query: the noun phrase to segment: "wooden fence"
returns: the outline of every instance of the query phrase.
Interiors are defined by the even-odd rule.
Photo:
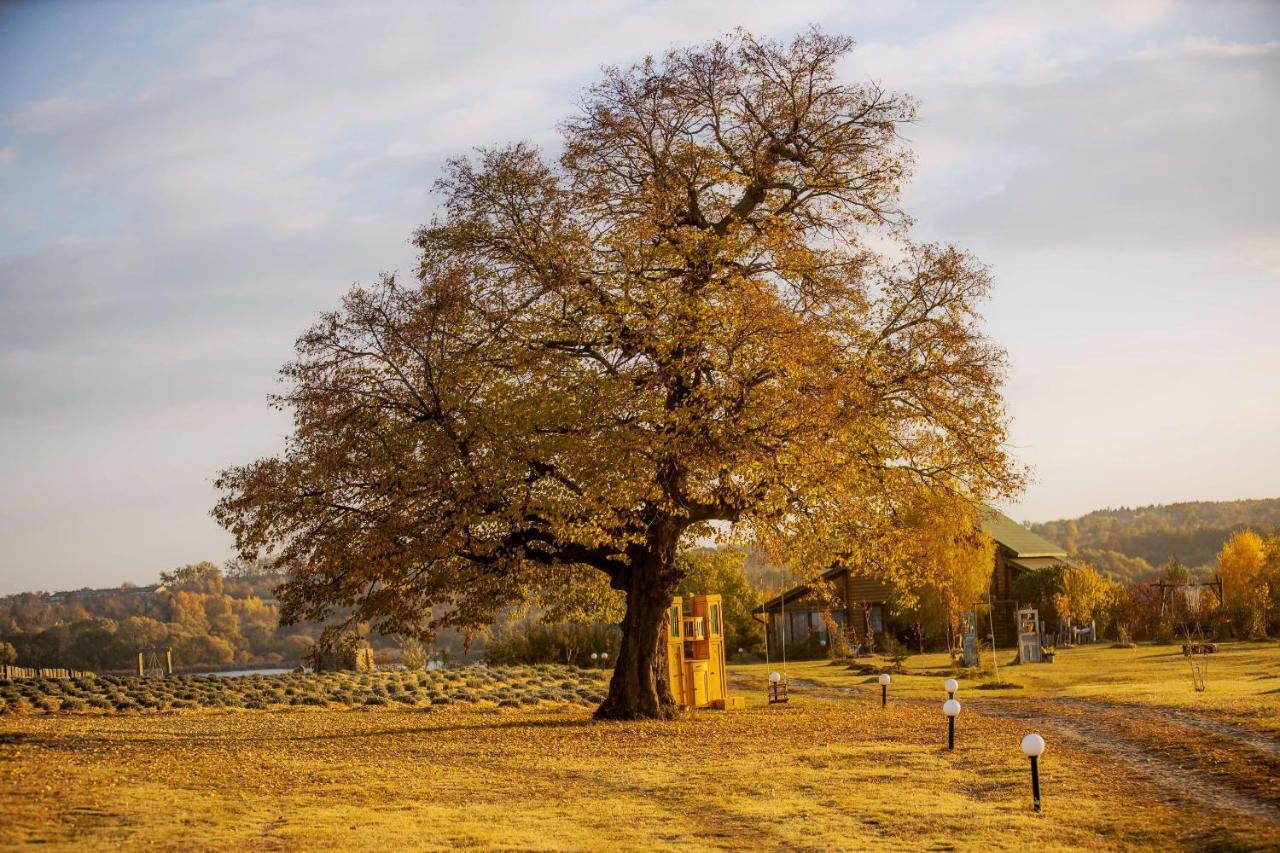
[[[0,678],[11,680],[27,678],[41,678],[64,679],[91,677],[94,673],[63,668],[35,667],[23,667],[8,665],[0,665]]]

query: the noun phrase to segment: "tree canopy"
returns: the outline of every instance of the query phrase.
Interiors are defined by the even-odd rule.
[[[981,529],[977,507],[970,503],[924,493],[921,501],[906,519],[898,560],[909,568],[895,593],[894,610],[901,619],[914,625],[919,643],[922,647],[928,634],[948,635],[960,628],[960,616],[965,611],[974,610],[987,599],[995,557],[995,542]],[[875,565],[860,568],[860,574],[876,574]]]
[[[391,633],[427,632],[441,625],[480,624],[545,585],[546,573],[597,571],[627,597],[622,644],[602,717],[667,716],[673,709],[659,638],[667,606],[682,576],[676,551],[717,521],[816,567],[885,541],[922,492],[978,501],[1015,491],[1020,474],[1004,452],[1003,353],[981,330],[976,310],[991,286],[986,268],[959,248],[911,243],[898,198],[912,161],[899,129],[916,115],[912,99],[836,76],[852,40],[811,30],[784,44],[741,33],[605,72],[562,126],[563,152],[555,162],[522,143],[451,161],[436,186],[444,201],[442,214],[415,235],[421,259],[413,282],[392,275],[358,288],[299,338],[277,405],[294,413],[294,430],[282,454],[223,471],[215,516],[233,532],[245,560],[268,556],[289,575],[280,592],[286,619],[323,618],[340,608]]]

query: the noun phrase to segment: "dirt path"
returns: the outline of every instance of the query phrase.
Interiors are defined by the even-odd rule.
[[[1174,709],[1115,705],[1071,698],[1038,698],[1031,700],[1003,697],[969,712],[1008,719],[1032,722],[1089,750],[1104,753],[1123,762],[1161,791],[1162,799],[1170,803],[1203,806],[1247,816],[1272,824],[1280,824],[1280,808],[1227,779],[1208,779],[1194,767],[1187,767],[1107,726],[1104,715],[1123,713],[1130,719],[1146,719],[1163,723],[1174,722],[1187,728],[1213,732],[1246,749],[1255,749],[1275,754],[1280,750],[1280,745],[1270,738]],[[871,688],[829,686],[802,679],[791,679],[792,687],[800,688],[808,695],[839,700],[854,696],[867,697]],[[899,699],[895,702],[918,705],[930,704],[924,699]],[[1080,711],[1094,713],[1093,717],[1082,717]],[[1055,706],[1068,712],[1055,715]]]
[[[1175,722],[1186,727],[1212,732],[1243,745],[1280,757],[1280,740],[1227,723],[1218,722],[1180,709],[1165,707],[1155,707],[1129,704],[1115,704],[1075,698],[1061,697],[1046,701],[1063,706],[1093,712],[1111,712],[1122,711],[1135,717]]]
[[[1220,810],[1245,814],[1264,821],[1280,824],[1280,809],[1238,786],[1207,779],[1193,767],[1187,767],[1169,759],[1162,753],[1127,738],[1104,725],[1081,725],[1076,722],[1096,723],[1096,719],[1057,715],[1050,717],[1043,710],[1021,709],[1004,704],[984,706],[978,713],[1010,719],[1029,720],[1044,724],[1055,732],[1092,750],[1104,752],[1130,765],[1165,793],[1165,801],[1211,806]],[[1068,706],[1065,701],[1041,699],[1036,704]],[[1114,706],[1102,706],[1108,712],[1119,710]]]

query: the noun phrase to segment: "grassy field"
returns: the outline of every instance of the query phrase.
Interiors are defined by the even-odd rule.
[[[1175,709],[1280,735],[1280,645],[1269,643],[1222,643],[1217,653],[1199,658],[1206,668],[1207,690],[1201,693],[1194,690],[1189,662],[1177,645],[1142,645],[1135,649],[1113,648],[1104,643],[1061,650],[1051,665],[1003,665],[1013,654],[1007,651],[996,661],[1001,665],[966,674],[953,675],[946,654],[928,654],[908,657],[903,672],[891,674],[893,696],[943,700],[941,681],[954,676],[961,682],[961,703],[971,700],[992,703],[1049,699],[1064,705],[1090,706],[1095,704],[1150,709]],[[873,657],[870,663],[850,669],[827,661],[790,662],[787,668],[788,677],[831,687],[878,690],[875,674],[888,664]],[[762,686],[768,671],[782,668],[776,660],[770,665],[760,664],[736,668],[744,675],[755,677]]]
[[[977,691],[975,678],[962,685],[957,750],[946,752],[939,680],[928,658],[908,662],[908,675],[895,676],[891,705],[883,710],[865,674],[822,663],[792,664],[787,670],[797,688],[785,707],[762,704],[763,666],[735,668],[733,679],[751,703],[739,713],[699,712],[672,723],[596,723],[582,704],[548,700],[500,707],[488,701],[444,705],[280,706],[257,710],[217,707],[173,710],[20,712],[0,719],[0,844],[89,849],[154,846],[205,849],[306,849],[329,847],[536,849],[1028,849],[1209,847],[1239,849],[1280,847],[1280,745],[1271,726],[1280,678],[1280,648],[1231,646],[1203,696],[1177,686],[1167,649],[1065,651],[1055,664],[1011,669],[1004,677],[1024,685],[1023,690]],[[1022,733],[1040,731],[1050,743],[1043,761],[1044,812],[1030,810],[1027,762],[1016,747]],[[1133,672],[1109,694],[1079,691],[1077,675],[1097,679]]]

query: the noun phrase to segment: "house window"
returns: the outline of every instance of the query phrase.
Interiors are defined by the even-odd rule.
[[[808,623],[808,613],[792,613],[790,616],[790,622],[787,641],[793,643],[801,641],[807,637],[809,632]]]
[[[672,604],[669,617],[670,627],[670,636],[677,639],[680,635],[681,625],[681,610],[679,605]]]
[[[718,636],[722,633],[720,605],[714,603],[710,609],[710,633],[714,636]]]
[[[883,617],[883,609],[881,605],[873,605],[869,610],[868,617],[869,621],[869,625],[872,631],[879,633],[884,630]]]

